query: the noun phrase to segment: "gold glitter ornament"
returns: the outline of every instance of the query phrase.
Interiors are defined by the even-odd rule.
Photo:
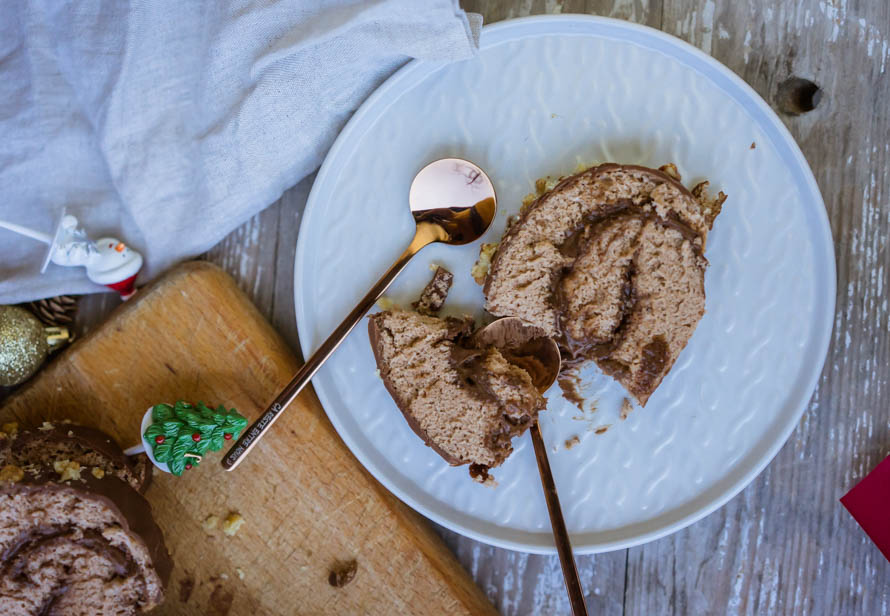
[[[53,345],[68,338],[67,329],[56,327],[47,328],[32,314],[25,309],[13,306],[0,306],[0,386],[12,386],[24,382],[43,364]]]

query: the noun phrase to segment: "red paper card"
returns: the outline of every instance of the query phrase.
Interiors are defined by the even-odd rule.
[[[890,560],[890,457],[887,457],[869,474],[844,496],[840,499],[842,503],[881,551],[888,560]]]

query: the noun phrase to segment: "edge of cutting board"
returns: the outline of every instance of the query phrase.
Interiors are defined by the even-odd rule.
[[[102,325],[51,360],[36,377],[16,391],[0,408],[0,421],[18,420],[25,427],[47,419],[71,418],[79,423],[101,427],[125,447],[130,445],[152,392],[172,389],[169,380],[181,379],[172,346],[170,361],[142,354],[146,347],[134,348],[119,336],[141,331],[148,346],[170,335],[162,331],[145,333],[145,323],[153,319],[176,321],[178,315],[155,312],[207,306],[207,319],[215,317],[221,338],[228,335],[227,324],[220,321],[223,311],[247,321],[254,337],[246,346],[257,344],[254,366],[243,364],[243,372],[254,370],[246,388],[234,389],[241,398],[240,407],[250,417],[256,417],[276,387],[282,386],[299,365],[292,351],[226,272],[209,262],[193,261],[178,266],[114,310]],[[420,613],[446,608],[449,614],[496,614],[495,609],[426,520],[394,497],[360,465],[333,429],[310,386],[299,396],[289,414],[312,426],[318,455],[336,456],[340,471],[350,473],[349,483],[371,490],[357,497],[366,504],[358,511],[391,520],[358,521],[365,534],[358,533],[349,543],[359,545],[359,576],[372,574],[361,569],[362,549],[380,548],[388,551],[379,560],[406,557],[414,565],[410,571],[389,569],[375,579],[381,583],[401,584],[388,593],[378,592],[375,597],[349,596],[349,591],[358,592],[362,585],[354,582],[344,589],[332,591],[325,579],[312,580],[309,589],[298,574],[293,586],[275,592],[290,592],[297,601],[286,609],[316,613],[371,613],[383,607],[379,602],[384,594],[394,603],[389,607],[397,613]],[[185,564],[174,570],[165,603],[156,613],[204,613],[223,597],[237,614],[244,608],[262,611],[270,608],[241,595],[224,590],[228,586],[240,584],[233,576],[204,575],[191,600],[182,601],[184,584],[197,574]],[[197,559],[181,547],[185,538],[206,539],[200,525],[204,509],[185,511],[172,517],[165,508],[176,502],[171,493],[181,491],[176,479],[157,472],[147,495],[172,546],[174,560],[191,561],[195,567],[211,566],[212,552]],[[263,548],[280,558],[282,545],[236,546],[262,520],[248,521],[249,530],[232,539],[213,537],[220,547],[216,566],[233,568],[253,548],[261,555]],[[196,469],[203,481],[231,487],[219,465],[221,455],[218,451]],[[264,457],[280,463],[287,441],[288,418],[281,417],[277,439],[266,438]],[[133,378],[141,358],[151,362],[137,378],[154,379],[136,388],[135,400],[128,397],[126,380]],[[337,593],[326,603],[314,605],[305,593],[316,594]],[[119,375],[113,375],[114,355],[128,355]],[[239,592],[267,593],[262,585],[244,588],[252,581],[246,577]],[[315,477],[315,483],[292,488],[301,491],[329,489]],[[311,541],[334,544],[341,537],[319,538],[314,535]],[[291,569],[294,549],[279,565]],[[330,533],[341,533],[337,519],[330,523]],[[214,499],[205,492],[194,492],[194,498]],[[221,350],[234,343],[226,337]],[[113,409],[99,414],[94,409],[104,407]],[[97,390],[94,385],[105,378],[105,385]],[[331,512],[318,511],[319,518],[326,518]],[[299,542],[301,538],[286,537],[281,540]],[[183,328],[184,335],[200,326]],[[345,512],[349,503],[336,503]],[[187,349],[188,340],[176,340]],[[198,363],[198,376],[205,364]],[[182,293],[183,299],[168,299]],[[199,300],[187,296],[197,292]],[[266,479],[259,473],[255,481]],[[205,487],[192,483],[196,490]],[[241,350],[244,341],[234,347]],[[208,357],[208,369],[214,357]]]

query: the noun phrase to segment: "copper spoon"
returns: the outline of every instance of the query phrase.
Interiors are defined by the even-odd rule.
[[[547,391],[557,379],[561,366],[561,357],[557,343],[542,330],[517,317],[505,317],[495,321],[475,334],[476,343],[482,346],[493,346],[499,349],[509,361],[525,369],[531,376],[534,385],[541,394]],[[572,610],[573,616],[587,616],[587,610],[569,538],[538,422],[529,428],[550,518],[555,542]]]
[[[418,172],[410,187],[408,199],[411,212],[416,224],[415,234],[409,246],[343,321],[306,362],[263,414],[238,439],[223,458],[222,465],[226,470],[233,470],[251,450],[349,333],[386,290],[415,254],[428,244],[439,242],[454,245],[468,244],[481,237],[494,219],[496,210],[496,197],[494,188],[488,176],[476,165],[468,161],[455,158],[445,158],[430,163]]]

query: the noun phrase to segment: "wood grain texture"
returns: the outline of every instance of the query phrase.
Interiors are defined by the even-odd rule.
[[[890,566],[836,500],[890,452],[890,267],[888,186],[890,182],[890,3],[883,0],[562,0],[462,0],[464,8],[484,15],[486,23],[538,13],[588,13],[625,19],[665,30],[703,49],[738,73],[772,105],[779,83],[793,75],[813,80],[823,88],[824,98],[814,111],[800,116],[782,116],[812,166],[829,212],[838,262],[838,304],[832,343],[818,388],[798,429],[768,469],[735,499],[714,514],[676,535],[630,550],[577,559],[592,614],[788,614],[865,615],[890,614]],[[305,181],[207,255],[231,271],[293,348],[298,348],[292,304],[293,257],[298,223],[309,184]],[[564,614],[568,608],[556,558],[521,554],[489,547],[440,528],[441,534],[502,614]],[[97,309],[80,306],[86,326],[96,322],[115,300],[90,298]]]
[[[493,614],[495,610],[428,524],[377,484],[343,445],[310,388],[304,391],[265,439],[237,470],[227,474],[217,465],[222,453],[216,453],[180,478],[157,471],[146,494],[176,564],[167,599],[157,614],[466,614]],[[183,392],[212,404],[222,400],[254,418],[265,408],[266,399],[284,386],[299,364],[287,346],[225,272],[210,263],[192,262],[179,267],[120,308],[101,327],[66,351],[65,361],[56,361],[0,408],[0,420],[35,426],[46,420],[68,419],[102,428],[126,446],[137,441],[142,414],[152,403],[175,400]],[[235,537],[203,530],[202,523],[210,514],[224,518],[233,510],[247,521]],[[335,563],[354,559],[359,563],[355,580],[340,589],[328,584],[328,574]],[[190,596],[179,593],[182,586],[193,586]]]
[[[890,93],[887,65],[890,58],[890,4],[883,2],[715,2],[665,0],[662,29],[695,44],[729,66],[774,106],[778,85],[793,75],[812,80],[823,89],[825,97],[814,111],[798,116],[782,116],[812,167],[828,209],[838,261],[838,299],[832,343],[819,386],[798,428],[773,462],[755,482],[719,512],[671,538],[630,550],[626,614],[680,613],[775,614],[890,614],[890,566],[838,502],[838,498],[890,453],[890,347],[886,277],[890,272],[890,207],[887,202],[890,114],[884,101]]]

